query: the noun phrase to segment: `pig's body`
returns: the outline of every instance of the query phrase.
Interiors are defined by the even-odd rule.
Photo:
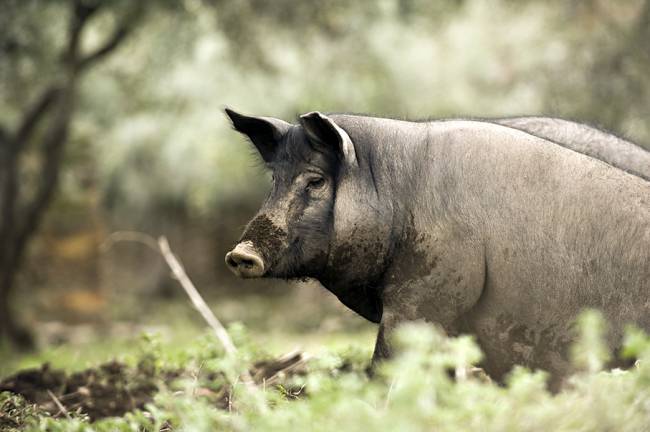
[[[321,243],[322,255],[312,254],[317,266],[303,267],[296,273],[269,274],[282,277],[313,276],[351,308],[380,326],[374,358],[379,359],[390,354],[387,334],[403,321],[423,319],[441,325],[448,334],[474,333],[485,354],[484,369],[498,380],[516,363],[550,371],[556,384],[570,370],[566,350],[573,336],[570,325],[584,307],[601,309],[612,328],[608,341],[613,349],[620,345],[622,325],[629,322],[650,331],[650,182],[529,134],[508,127],[477,121],[450,121],[418,123],[350,115],[320,116],[340,129],[338,142],[314,120],[313,114],[299,126],[287,126],[285,133],[294,137],[278,141],[278,157],[285,161],[293,146],[300,146],[300,134],[340,147],[332,180],[331,208],[323,211],[323,227],[329,226],[326,243]],[[255,248],[260,217],[278,221],[277,214],[288,208],[297,225],[302,220],[294,197],[281,198],[281,204],[267,202],[244,234],[246,247]],[[288,255],[305,248],[292,238],[291,219],[286,227],[275,221],[264,231],[289,232],[285,250]],[[260,263],[271,253],[260,246]],[[308,204],[303,214],[315,212]]]
[[[632,322],[650,331],[650,184],[596,160],[511,129],[471,121],[452,121],[414,124],[390,120],[332,115],[333,120],[347,132],[356,146],[358,158],[372,166],[377,197],[367,203],[366,216],[383,220],[381,232],[390,232],[392,253],[385,260],[376,292],[382,308],[381,333],[405,320],[424,319],[438,323],[450,334],[474,333],[486,355],[485,370],[497,378],[516,364],[544,368],[562,376],[568,369],[566,350],[572,336],[569,328],[580,310],[587,307],[599,308],[613,327],[610,342],[613,348],[620,342],[620,331],[624,322]],[[335,232],[342,240],[336,243],[332,259],[336,261],[337,248],[347,251],[349,239],[372,246],[376,241],[370,231],[364,239],[355,234],[354,223]],[[349,261],[351,266],[374,265],[361,253]],[[334,218],[353,205],[339,198]],[[372,190],[350,191],[344,197],[368,196]],[[382,356],[387,348],[380,339],[376,355]],[[335,292],[347,291],[345,287],[335,283],[332,287]],[[383,130],[391,133],[373,134]]]
[[[650,181],[650,152],[631,142],[612,134],[591,126],[562,119],[545,117],[514,117],[500,119],[486,120],[525,131],[531,134],[551,141],[578,152],[606,162],[616,167]]]

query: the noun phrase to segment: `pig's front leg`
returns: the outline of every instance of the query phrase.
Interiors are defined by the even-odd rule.
[[[387,300],[384,305],[382,317],[380,322],[374,350],[371,365],[371,370],[375,370],[378,364],[382,361],[390,358],[393,354],[393,332],[401,325],[408,322],[421,321],[427,321],[427,317],[418,314],[417,309],[409,306],[408,304],[400,301],[395,301]]]
[[[371,364],[371,370],[375,370],[380,361],[390,358],[392,351],[390,341],[393,330],[403,321],[390,310],[384,310],[379,327]]]

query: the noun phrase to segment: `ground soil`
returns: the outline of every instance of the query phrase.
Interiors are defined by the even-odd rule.
[[[67,415],[86,416],[92,421],[107,417],[121,416],[130,411],[143,408],[152,401],[156,393],[163,387],[172,388],[175,381],[182,378],[195,378],[190,371],[179,369],[157,371],[144,361],[134,368],[117,361],[112,361],[78,372],[69,374],[62,370],[52,369],[49,364],[43,364],[40,368],[28,369],[19,372],[0,381],[0,392],[7,391],[21,396],[30,404],[34,404],[36,409],[44,411],[55,417]],[[295,352],[273,359],[257,362],[250,372],[255,381],[266,386],[273,385],[290,375],[304,373],[306,358],[301,352]],[[221,373],[211,372],[202,377],[201,384],[196,391],[198,396],[208,398],[217,406],[224,409],[229,407],[230,389]],[[0,411],[0,418],[4,415]]]

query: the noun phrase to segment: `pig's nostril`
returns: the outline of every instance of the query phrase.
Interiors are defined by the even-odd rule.
[[[255,261],[251,259],[244,259],[246,258],[242,259],[241,260],[239,263],[240,266],[243,266],[247,268],[251,268],[254,267],[255,263]]]
[[[238,265],[234,258],[232,257],[231,253],[228,253],[226,256],[226,263],[229,267],[234,268],[236,268]]]

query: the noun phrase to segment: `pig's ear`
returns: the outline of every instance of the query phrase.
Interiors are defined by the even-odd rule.
[[[240,114],[228,108],[224,108],[226,113],[230,119],[235,130],[247,136],[252,142],[258,150],[265,162],[269,162],[273,157],[279,141],[289,129],[291,125],[283,120],[267,117],[253,117]]]
[[[339,157],[347,164],[351,166],[357,166],[357,160],[354,146],[348,134],[331,119],[320,112],[315,111],[300,116],[300,122],[306,132],[308,139],[318,145],[333,148]]]

